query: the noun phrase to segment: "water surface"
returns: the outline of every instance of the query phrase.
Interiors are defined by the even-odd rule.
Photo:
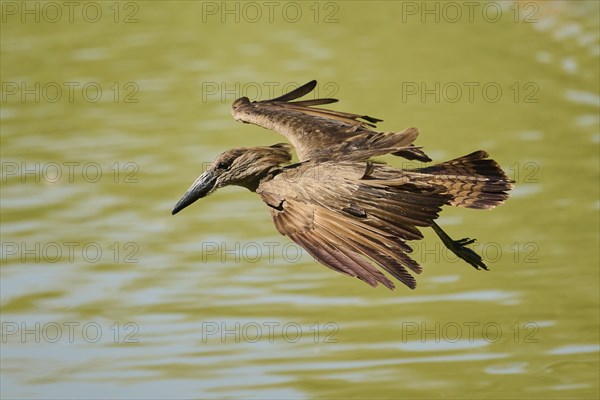
[[[596,2],[496,2],[476,8],[472,17],[460,6],[461,18],[441,3],[428,2],[434,11],[427,15],[421,2],[276,2],[272,15],[264,3],[228,3],[229,13],[220,2],[147,2],[95,3],[101,16],[76,8],[72,22],[65,8],[59,19],[47,2],[34,14],[23,15],[22,2],[3,2],[1,143],[2,147],[1,392],[3,398],[462,398],[597,398],[599,365],[598,295],[599,175],[599,12]],[[318,95],[342,98],[336,109],[383,117],[382,130],[420,127],[419,143],[437,162],[485,148],[517,182],[511,201],[490,213],[447,208],[439,222],[455,237],[475,237],[492,271],[478,272],[449,255],[431,232],[413,248],[424,268],[416,291],[375,289],[320,266],[277,233],[260,198],[240,188],[227,188],[172,217],[170,209],[211,158],[231,147],[274,144],[284,139],[258,127],[236,123],[228,113],[235,97],[268,98],[312,79],[319,79]],[[402,160],[386,159],[401,167]]]

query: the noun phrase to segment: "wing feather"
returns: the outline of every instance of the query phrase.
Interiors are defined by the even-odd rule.
[[[408,267],[417,273],[421,273],[421,267],[398,249],[394,249],[395,243],[388,243],[389,247],[386,248],[385,244],[374,238],[368,238],[354,234],[349,234],[351,230],[344,230],[344,237],[336,230],[323,225],[323,229],[327,231],[330,235],[343,245],[352,248],[352,254],[356,255],[360,254],[374,261],[393,276],[411,288],[416,287],[416,282],[401,264],[395,261],[394,257],[402,259]],[[372,267],[371,264],[366,263]]]
[[[314,90],[317,84],[317,80],[311,80],[311,81],[283,95],[268,101],[269,102],[287,102],[304,96]]]
[[[303,107],[308,107],[318,105],[329,104],[334,103],[339,101],[338,99],[328,98],[320,98],[322,99],[305,100],[293,102],[289,104],[292,104]]]
[[[311,108],[300,102],[291,102],[289,103],[284,103],[280,104],[282,107],[301,112],[307,115],[311,115],[342,122],[352,125],[364,125],[374,127],[377,122],[382,122],[383,120],[365,115],[351,113],[325,109]],[[311,101],[313,102],[317,101],[317,104],[327,104],[332,102],[330,101],[322,103],[321,100],[335,100],[333,99],[319,99]],[[363,118],[366,122],[358,121]],[[312,102],[308,100],[307,103]]]
[[[317,229],[312,221],[309,222],[312,206],[294,201],[285,203],[284,211],[272,210],[273,219],[280,232],[287,235],[302,247],[319,262],[338,272],[357,277],[375,287],[379,281],[387,287],[393,289],[395,285],[379,271],[366,261],[362,260],[349,249],[344,247],[333,241],[326,230]]]
[[[351,218],[314,204],[308,204],[295,200],[286,199],[280,209],[271,208],[271,213],[275,224],[280,233],[288,236],[302,247],[319,262],[338,272],[359,278],[373,287],[380,283],[390,289],[394,289],[394,284],[373,265],[375,264],[412,289],[416,286],[416,281],[405,268],[408,268],[417,273],[421,273],[421,266],[405,254],[413,251],[402,239],[377,226],[376,220],[365,221],[355,218]]]
[[[313,107],[320,105],[334,103],[338,99],[328,98],[293,101],[313,91],[317,82],[313,80],[302,86],[274,99],[250,102],[247,98],[238,99],[233,103],[232,112],[235,119],[276,131],[286,137],[293,145],[301,161],[305,161],[319,156],[360,160],[365,160],[373,156],[391,153],[409,159],[431,161],[420,149],[412,145],[412,141],[417,137],[410,132],[384,133],[373,129],[381,119],[362,114],[358,114]]]
[[[357,277],[374,287],[380,282],[390,289],[394,289],[393,283],[388,279],[378,270],[366,261],[357,261],[358,257],[354,258],[349,257],[353,252],[342,244],[341,247],[339,244],[335,247],[330,246],[331,238],[329,238],[326,231],[318,230],[319,233],[314,235],[323,243],[324,248],[329,247],[330,253],[341,265],[345,265],[355,273]]]
[[[320,245],[317,242],[315,237],[311,237],[311,234],[301,233],[303,234],[296,233],[288,235],[290,238],[301,246],[314,258],[324,265],[338,272],[354,277],[358,276],[352,269],[343,264],[339,264],[333,256]]]

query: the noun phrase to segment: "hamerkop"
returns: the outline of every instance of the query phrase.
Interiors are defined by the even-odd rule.
[[[337,102],[336,98],[293,101],[315,89],[316,81],[312,81],[299,88],[272,100],[252,102],[244,96],[233,103],[232,112],[235,119],[273,130],[285,136],[295,148],[300,162],[291,164],[291,147],[286,144],[228,150],[217,157],[208,168],[192,185],[173,209],[173,215],[219,188],[229,185],[241,186],[259,194],[268,207],[276,227],[281,234],[289,237],[317,260],[335,271],[358,278],[375,287],[380,283],[393,290],[395,284],[374,265],[376,265],[412,289],[416,287],[416,281],[408,270],[418,274],[423,268],[409,256],[412,250],[406,241],[423,239],[419,227],[432,227],[450,250],[477,269],[487,269],[481,257],[465,245],[473,243],[473,239],[452,240],[434,221],[444,205],[478,209],[490,209],[505,202],[513,183],[483,150],[448,161],[421,168],[399,169],[371,158],[391,153],[410,160],[432,161],[423,151],[412,144],[419,134],[417,128],[409,128],[401,132],[381,132],[374,129],[378,119],[369,116],[322,109],[314,106]]]

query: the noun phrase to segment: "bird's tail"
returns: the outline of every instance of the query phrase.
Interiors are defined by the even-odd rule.
[[[508,191],[513,188],[513,181],[507,177],[500,167],[494,160],[488,158],[488,153],[480,150],[462,157],[428,167],[412,170],[418,174],[424,174],[423,177],[428,183],[445,188],[445,192],[451,196],[450,205],[467,208],[482,209],[491,209],[503,203],[509,196]]]

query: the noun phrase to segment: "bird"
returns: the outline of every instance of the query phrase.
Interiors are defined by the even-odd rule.
[[[417,287],[414,275],[422,273],[422,266],[409,255],[413,250],[408,242],[423,239],[422,228],[431,227],[447,248],[476,269],[488,270],[480,255],[467,246],[476,240],[468,238],[454,240],[435,222],[444,206],[478,209],[492,209],[506,201],[514,182],[508,178],[499,165],[482,150],[444,162],[418,168],[405,169],[397,168],[373,157],[390,154],[411,160],[432,161],[421,148],[413,144],[419,133],[417,128],[408,128],[399,132],[384,132],[376,130],[376,124],[383,121],[374,117],[331,110],[315,107],[339,101],[332,98],[293,101],[313,91],[318,83],[314,80],[272,100],[250,101],[246,96],[235,100],[231,108],[234,119],[273,130],[285,136],[290,143],[231,149],[221,153],[193,183],[172,209],[173,215],[220,188],[231,185],[240,186],[258,194],[267,207],[277,230],[300,246],[317,261],[337,272],[357,278],[374,287],[380,284],[393,291],[395,284],[383,271],[412,290]],[[299,160],[292,163],[292,147]]]

